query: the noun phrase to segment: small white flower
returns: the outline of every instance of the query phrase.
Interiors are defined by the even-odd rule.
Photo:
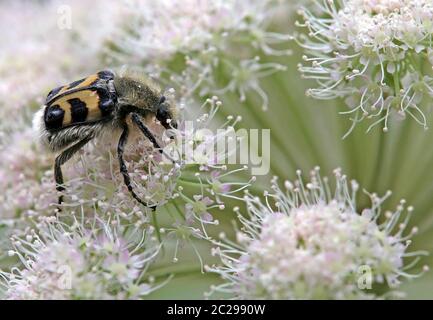
[[[272,183],[272,193],[265,193],[265,202],[249,194],[245,196],[247,215],[238,214],[242,226],[237,233],[237,242],[233,242],[224,236],[218,241],[214,241],[216,248],[212,253],[221,258],[222,265],[207,267],[207,271],[219,273],[225,282],[212,290],[231,294],[234,298],[251,299],[343,299],[376,298],[375,289],[377,285],[384,282],[392,289],[398,286],[402,277],[410,278],[418,276],[407,274],[405,270],[413,266],[424,252],[406,252],[410,237],[416,232],[416,228],[404,234],[412,208],[408,207],[403,223],[399,225],[400,218],[405,210],[403,200],[395,212],[383,214],[381,205],[391,193],[389,191],[382,199],[375,194],[368,194],[371,199],[371,206],[358,213],[356,204],[358,185],[354,180],[348,185],[346,178],[339,170],[335,170],[336,188],[332,193],[326,178],[321,178],[316,168],[311,175],[311,180],[308,184],[301,181],[301,173],[295,183],[285,183],[284,190],[279,187],[275,178]],[[409,257],[415,260],[405,265],[403,259]],[[371,270],[371,274],[359,273],[364,269]]]
[[[368,130],[378,124],[383,124],[383,130],[388,132],[390,115],[400,119],[408,115],[427,129],[427,123],[423,111],[433,95],[433,79],[431,59],[433,23],[433,3],[428,0],[316,0],[314,9],[303,8],[300,12],[305,21],[297,25],[307,28],[309,34],[300,36],[296,39],[308,54],[304,58],[306,65],[300,65],[299,69],[305,78],[317,80],[318,88],[308,89],[307,94],[318,99],[327,99],[344,98],[350,110],[340,113],[349,115],[353,125],[348,132],[358,123],[365,119],[371,119],[372,123]]]

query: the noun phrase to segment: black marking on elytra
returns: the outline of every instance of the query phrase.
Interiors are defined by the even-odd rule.
[[[68,89],[68,90],[78,86],[80,84],[86,80],[86,78],[84,78],[73,82],[69,84]]]
[[[49,92],[47,96],[46,101],[47,102],[53,97],[61,91],[64,87],[65,86],[60,86],[56,88],[55,88]]]
[[[49,106],[56,102],[58,100],[66,96],[73,96],[74,93],[83,91],[88,90],[95,91],[96,89],[95,85],[90,85],[92,86],[87,86],[80,88],[76,88],[68,90],[65,91],[58,95],[53,97],[51,100],[47,100],[46,105]]]
[[[114,73],[112,71],[108,70],[104,70],[97,73],[97,74],[100,79],[109,80],[115,79],[114,78]]]
[[[71,107],[71,113],[72,123],[76,123],[83,122],[86,120],[88,113],[88,109],[85,102],[84,102],[78,98],[73,98],[67,100]]]
[[[49,107],[46,107],[44,115],[44,121],[46,129],[50,130],[54,129],[58,129],[62,127],[63,120],[65,111],[58,105],[53,105]]]
[[[112,94],[107,90],[102,88],[98,88],[97,91],[99,98],[99,104],[98,106],[101,112],[102,117],[106,117],[112,114],[112,113],[114,109],[115,102],[113,100]]]
[[[99,78],[97,78],[91,83],[90,84],[80,88],[79,85],[80,84],[86,80],[88,78],[84,78],[73,82],[71,84],[53,89],[49,94],[46,100],[45,104],[49,106],[49,105],[53,103],[58,99],[62,98],[62,97],[70,95],[76,92],[87,90],[95,90],[95,89],[98,85]],[[63,88],[67,88],[63,92],[59,94],[59,91],[63,89]]]

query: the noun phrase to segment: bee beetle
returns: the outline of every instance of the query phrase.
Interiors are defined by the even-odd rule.
[[[142,201],[134,191],[123,157],[124,149],[128,139],[129,130],[126,119],[130,116],[131,121],[162,154],[162,149],[152,133],[143,122],[148,117],[155,117],[165,129],[175,129],[177,125],[174,119],[175,113],[174,106],[164,97],[156,86],[147,81],[132,75],[117,76],[111,71],[105,70],[73,82],[67,85],[58,87],[50,91],[43,106],[36,114],[34,120],[34,125],[40,132],[42,143],[54,152],[62,151],[55,160],[54,171],[56,189],[60,192],[64,190],[61,166],[90,141],[99,135],[106,129],[122,129],[118,143],[117,152],[120,169],[124,182],[133,198],[143,205],[150,207],[146,202]],[[63,202],[63,196],[59,196],[59,205]]]

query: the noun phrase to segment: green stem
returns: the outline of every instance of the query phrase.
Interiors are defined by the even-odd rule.
[[[180,217],[185,221],[186,219],[178,205],[176,201],[175,202],[174,200],[173,205],[178,213],[179,213]]]
[[[385,134],[381,132],[379,134],[379,140],[377,149],[377,153],[373,172],[372,179],[371,183],[368,185],[372,186],[376,186],[377,184],[375,183],[377,178],[379,177],[382,169],[382,165],[384,156],[385,142]]]
[[[152,221],[156,231],[157,238],[160,243],[162,242],[161,235],[157,219],[156,214],[156,210],[152,210]]]

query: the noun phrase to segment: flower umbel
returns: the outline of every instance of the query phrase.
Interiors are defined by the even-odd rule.
[[[318,88],[308,89],[307,94],[318,99],[328,99],[343,98],[350,110],[340,113],[349,115],[353,124],[350,133],[356,124],[365,119],[371,119],[372,123],[368,130],[381,123],[385,132],[389,129],[389,118],[392,116],[400,120],[408,115],[427,129],[427,123],[424,112],[433,94],[432,54],[433,50],[431,40],[433,29],[433,4],[426,0],[316,0],[314,10],[304,8],[300,12],[305,22],[297,24],[308,29],[308,35],[299,35],[296,39],[306,51],[304,61],[310,65],[300,65],[299,69],[305,78],[317,80]]]
[[[145,277],[147,268],[154,259],[160,249],[152,235],[152,230],[137,228],[127,232],[127,228],[121,226],[116,223],[102,221],[97,218],[93,221],[82,223],[75,219],[75,223],[68,225],[52,217],[40,217],[35,229],[28,230],[27,236],[13,236],[11,240],[14,249],[8,251],[10,256],[17,256],[22,263],[22,267],[13,268],[8,272],[0,271],[0,284],[8,299],[132,299],[141,297],[157,289],[159,285],[152,284],[153,278]]]
[[[247,193],[245,199],[247,214],[241,216],[239,208],[235,208],[241,222],[241,227],[237,234],[237,242],[230,241],[223,233],[220,241],[214,241],[216,247],[212,252],[221,258],[222,265],[207,267],[208,271],[220,274],[224,281],[221,285],[213,287],[211,291],[229,293],[232,297],[246,299],[344,299],[375,298],[380,296],[373,291],[378,284],[387,284],[391,289],[395,289],[403,278],[417,277],[421,274],[409,274],[405,271],[416,264],[424,252],[406,252],[411,237],[418,229],[404,233],[413,208],[406,207],[404,199],[394,212],[382,212],[381,205],[390,195],[390,191],[383,197],[367,193],[371,200],[371,206],[358,213],[356,207],[356,199],[359,186],[355,181],[350,181],[350,187],[345,177],[339,170],[335,171],[336,185],[335,192],[331,193],[327,178],[321,178],[317,168],[311,172],[311,182],[304,183],[298,171],[299,179],[293,183],[286,181],[283,189],[279,187],[276,178],[272,181],[272,193],[265,193],[265,202]],[[405,257],[414,259],[406,264]],[[364,270],[368,270],[367,274],[359,273]],[[402,223],[400,218],[405,213]]]
[[[118,29],[110,36],[104,53],[110,63],[117,62],[123,63],[127,58],[131,63],[144,66],[147,72],[166,79],[169,84],[178,83],[177,89],[185,97],[198,94],[202,96],[218,94],[228,90],[239,93],[241,101],[245,100],[245,92],[250,91],[256,93],[263,101],[263,109],[268,107],[267,97],[258,80],[275,72],[286,69],[282,64],[261,62],[257,55],[289,55],[291,50],[276,47],[288,41],[290,35],[269,31],[269,27],[277,12],[276,7],[284,7],[281,2],[273,0],[260,1],[224,0],[208,1],[186,0],[181,3],[170,0],[164,0],[156,2],[129,0],[120,9],[117,21]],[[228,79],[222,79],[221,74],[226,74]]]

